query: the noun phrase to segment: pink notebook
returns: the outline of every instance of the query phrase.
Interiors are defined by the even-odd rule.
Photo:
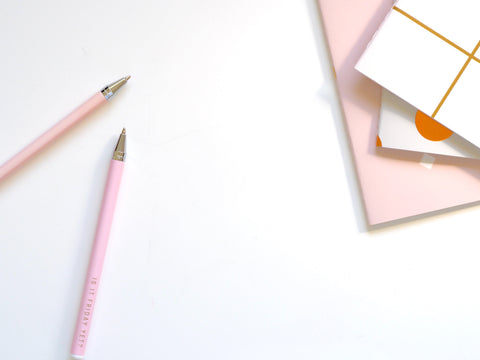
[[[378,121],[381,102],[381,87],[377,85],[354,69],[355,65],[384,18],[393,5],[394,0],[319,0],[325,30],[337,79],[338,89],[363,198],[367,219],[370,225],[378,224],[480,201],[480,161],[476,160],[426,157],[434,163],[429,166],[421,163],[426,155],[420,153],[381,149],[376,148]]]

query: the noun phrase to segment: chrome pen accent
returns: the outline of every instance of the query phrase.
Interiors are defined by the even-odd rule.
[[[120,135],[115,148],[112,159],[114,160],[121,161],[125,161],[126,155],[126,130],[124,127]]]
[[[101,92],[108,101],[122,86],[126,84],[126,83],[131,77],[132,76],[128,76],[120,79],[106,86],[105,88],[101,90]]]

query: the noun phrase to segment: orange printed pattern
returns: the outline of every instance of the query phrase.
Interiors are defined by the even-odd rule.
[[[416,127],[419,133],[425,138],[431,141],[442,141],[448,139],[454,132],[439,123],[427,115],[420,111],[417,111],[415,118]]]
[[[395,6],[394,5],[393,10],[394,10],[411,20],[415,23],[431,33],[444,41],[458,50],[464,54],[468,56],[468,58],[460,71],[444,96],[435,110],[431,117],[435,118],[438,113],[460,78],[472,60],[480,62],[479,58],[475,57],[476,52],[480,49],[480,40],[476,46],[471,53],[470,53],[454,43],[420,21],[404,11]]]

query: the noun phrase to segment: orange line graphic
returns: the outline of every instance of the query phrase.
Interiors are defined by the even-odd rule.
[[[409,14],[395,6],[394,5],[393,9],[411,20],[420,26],[436,36],[464,54],[468,56],[472,56],[472,59],[480,63],[480,59],[479,59],[475,57],[470,53],[456,44],[423,23]]]
[[[470,53],[459,46],[442,35],[399,8],[394,5],[393,9],[406,17],[447,43],[464,54],[468,56],[467,60],[444,96],[435,110],[431,117],[434,118],[438,113],[457,83],[464,72],[472,60],[476,61],[480,63],[480,61],[475,55],[480,47],[480,40],[474,49],[472,53]]]
[[[445,95],[431,117],[434,118],[438,113],[440,109],[443,105],[455,86],[470,62],[474,57],[473,55],[476,53],[480,46],[480,41],[479,41],[471,55],[469,57],[460,71],[453,82]]]

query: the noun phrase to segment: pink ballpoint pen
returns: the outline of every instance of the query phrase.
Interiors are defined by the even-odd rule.
[[[124,166],[125,157],[126,137],[125,129],[123,129],[118,141],[111,161],[98,222],[86,277],[78,316],[70,353],[75,358],[80,359],[84,357],[90,327],[96,298],[103,266],[105,256],[118,193]]]
[[[131,77],[127,76],[107,86],[99,92],[98,92],[86,101],[72,112],[49,129],[28,145],[6,162],[0,166],[0,181],[49,144],[78,122],[84,118],[99,106],[107,102]]]

